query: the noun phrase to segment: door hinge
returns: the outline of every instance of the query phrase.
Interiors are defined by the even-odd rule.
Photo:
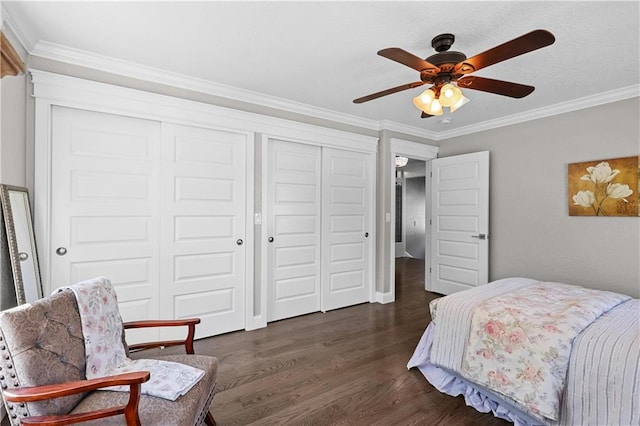
[[[433,268],[429,267],[429,273],[432,273],[432,269]]]

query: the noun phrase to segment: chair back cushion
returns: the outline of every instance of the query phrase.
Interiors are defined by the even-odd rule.
[[[85,348],[77,302],[72,290],[65,290],[48,297],[0,313],[0,385],[2,389],[54,384],[85,379]],[[26,404],[17,404],[5,403],[8,416],[14,425],[19,424],[19,418],[28,415],[44,415],[65,414],[71,411],[85,395],[79,394],[71,396]]]

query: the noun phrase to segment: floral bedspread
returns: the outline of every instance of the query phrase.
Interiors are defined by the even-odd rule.
[[[474,310],[468,339],[462,363],[462,374],[466,378],[513,399],[523,405],[540,418],[558,419],[572,343],[576,336],[602,314],[630,298],[624,295],[558,283],[539,283],[508,294],[487,299]]]
[[[151,375],[150,380],[142,384],[141,389],[142,393],[174,401],[193,387],[204,375],[204,371],[190,366],[173,362],[150,359],[131,360],[127,357],[122,342],[122,320],[119,313],[116,294],[109,280],[103,277],[99,277],[56,290],[68,288],[74,291],[79,307],[82,329],[85,340],[86,362],[86,378],[90,379],[137,371],[150,371]],[[115,391],[129,391],[129,386],[114,386],[103,389]]]

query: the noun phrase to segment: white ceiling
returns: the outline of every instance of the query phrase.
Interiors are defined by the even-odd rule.
[[[242,95],[257,93],[256,103],[305,106],[379,123],[398,124],[439,138],[546,115],[542,108],[551,106],[551,112],[561,112],[639,95],[640,71],[640,1],[498,2],[365,1],[349,2],[228,2],[212,1],[190,2],[34,2],[5,2],[3,8],[14,31],[32,54],[90,64],[137,64],[196,78],[200,84],[212,82],[243,89]],[[352,99],[395,86],[419,80],[418,72],[375,54],[384,47],[400,47],[423,58],[432,55],[431,38],[447,31],[457,36],[452,49],[463,52],[469,57],[535,29],[547,29],[556,36],[555,44],[477,71],[475,75],[533,85],[537,89],[526,98],[516,99],[470,90],[464,92],[471,101],[455,113],[422,120],[411,99],[424,89],[411,89],[358,105],[352,103]],[[448,115],[452,122],[446,126],[439,122]],[[159,75],[146,68],[148,75]]]

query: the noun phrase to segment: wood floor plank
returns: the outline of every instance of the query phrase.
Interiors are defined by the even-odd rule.
[[[406,365],[429,321],[428,302],[439,296],[424,291],[424,262],[416,259],[398,259],[396,269],[396,302],[389,304],[364,304],[325,313],[317,313],[271,323],[264,329],[237,332],[197,341],[196,352],[217,356],[220,362],[218,393],[215,398],[211,410],[219,426],[245,425],[508,425],[504,421],[466,406],[462,397],[455,398],[442,394],[433,388],[416,369],[407,370]]]
[[[415,369],[407,370],[406,365],[429,321],[428,302],[440,296],[424,291],[424,261],[404,258],[396,260],[396,302],[388,304],[368,303],[324,313],[316,313],[271,323],[264,329],[236,332],[195,341],[196,353],[216,356],[219,360],[218,391],[210,408],[219,426],[246,425],[380,425],[475,425],[502,426],[510,424],[466,406],[462,397],[454,398],[440,393]],[[162,350],[164,354],[180,353],[181,349],[174,347]],[[161,351],[150,350],[137,353],[136,358]]]
[[[403,258],[396,261],[396,302],[387,304],[368,303],[324,313],[316,313],[270,323],[266,328],[250,331],[240,331],[195,341],[196,353],[216,356],[219,361],[217,393],[210,408],[219,426],[250,425],[333,425],[340,426],[377,425],[381,426],[400,425],[475,425],[502,426],[510,424],[466,406],[462,397],[454,398],[440,393],[415,369],[407,370],[407,363],[430,320],[428,303],[440,295],[424,291],[424,260]],[[180,348],[171,347],[160,352],[167,354],[180,353]],[[136,357],[161,351],[149,350],[138,353]]]

